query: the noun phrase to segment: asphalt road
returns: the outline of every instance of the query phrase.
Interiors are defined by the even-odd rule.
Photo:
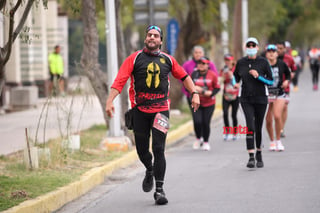
[[[303,212],[312,213],[320,213],[320,141],[319,137],[320,125],[320,91],[312,91],[310,70],[305,70],[300,77],[299,91],[291,94],[291,101],[289,105],[289,117],[285,128],[286,136],[282,141],[286,149],[282,152],[268,152],[268,146],[269,140],[264,126],[263,142],[265,146],[263,152],[265,167],[258,169],[250,169],[246,168],[248,157],[245,146],[245,138],[241,137],[238,141],[222,141],[223,124],[221,119],[212,123],[212,130],[210,140],[212,150],[208,152],[192,149],[193,136],[188,136],[174,146],[167,149],[167,170],[164,188],[169,202],[167,206],[154,206],[153,192],[147,193],[142,192],[141,184],[144,174],[144,169],[139,162],[127,168],[122,169],[107,177],[105,182],[77,200],[66,205],[56,212],[61,213],[69,212],[94,213],[108,212],[115,213],[167,212],[204,213],[211,212],[228,213],[232,212],[241,213],[299,213]],[[245,125],[241,109],[238,114],[241,126]]]

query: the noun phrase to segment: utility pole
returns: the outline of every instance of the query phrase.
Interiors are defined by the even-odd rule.
[[[118,69],[117,47],[116,30],[115,9],[115,5],[114,0],[105,0],[106,27],[106,31],[107,53],[107,69],[108,81],[108,85],[112,85],[117,73]],[[110,121],[109,127],[109,131],[108,136],[114,137],[123,136],[124,134],[120,127],[121,127],[120,123],[121,107],[120,100],[118,96],[114,101],[115,112],[113,117]]]
[[[149,25],[154,25],[155,21],[154,20],[154,1],[152,0],[147,1],[149,2]]]
[[[242,0],[242,6],[241,4],[242,12],[242,42],[244,46],[246,39],[247,41],[248,35],[248,0]],[[244,47],[243,50],[244,52]]]
[[[222,46],[224,54],[230,53],[229,52],[229,40],[228,27],[227,22],[228,24],[228,9],[227,2],[221,2],[220,5],[221,22],[222,22],[223,29],[221,34]]]

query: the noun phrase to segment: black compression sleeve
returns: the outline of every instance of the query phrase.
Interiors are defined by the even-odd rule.
[[[188,74],[182,78],[181,77],[181,81],[184,81],[188,76]]]
[[[214,88],[212,91],[212,95],[210,96],[213,96],[217,94],[220,90],[220,88]]]

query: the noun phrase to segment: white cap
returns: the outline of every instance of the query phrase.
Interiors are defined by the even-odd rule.
[[[259,44],[257,39],[253,37],[249,37],[246,42],[246,44],[250,43],[251,42],[257,44],[255,45],[259,45]]]
[[[286,48],[290,48],[291,46],[290,42],[289,41],[285,41],[285,46]]]

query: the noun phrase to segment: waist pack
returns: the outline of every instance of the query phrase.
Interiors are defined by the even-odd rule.
[[[134,108],[132,108],[125,112],[125,126],[130,130],[134,129],[133,128],[133,117],[134,111],[133,113]]]
[[[168,97],[165,97],[161,98],[153,100],[149,100],[142,103],[138,104],[133,108],[130,109],[125,112],[125,125],[129,130],[133,130],[133,125],[134,127],[133,123],[134,111],[137,107],[142,105],[146,105],[159,102],[160,101],[166,100],[167,98]]]
[[[276,87],[268,87],[269,96],[278,96],[278,95],[280,91],[280,89]]]

